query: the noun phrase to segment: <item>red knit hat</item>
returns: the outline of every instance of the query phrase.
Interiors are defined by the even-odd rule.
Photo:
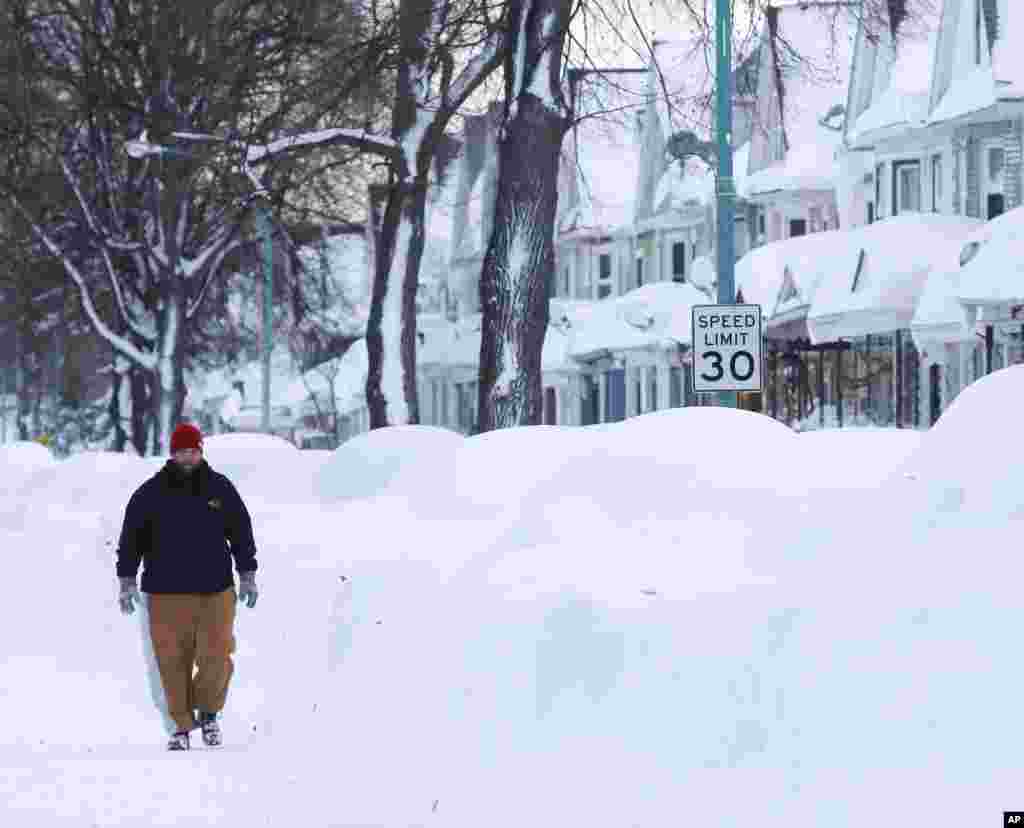
[[[198,427],[190,423],[180,423],[175,429],[171,438],[170,447],[171,455],[183,449],[202,449],[202,434]]]

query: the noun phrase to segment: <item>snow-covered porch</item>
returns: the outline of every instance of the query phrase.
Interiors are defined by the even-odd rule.
[[[933,422],[966,386],[995,370],[1024,361],[1024,274],[1021,263],[1024,252],[1024,207],[1019,207],[983,225],[965,240],[958,254],[930,276],[912,324],[913,336],[922,352],[929,380],[929,403]]]
[[[826,398],[845,423],[917,428],[929,426],[927,382],[922,381],[921,357],[910,328],[931,272],[943,268],[958,254],[964,240],[980,226],[976,219],[935,214],[905,214],[836,235],[835,260],[847,263],[821,280],[806,319],[812,344],[848,342],[849,358],[838,352],[833,370],[825,376]]]

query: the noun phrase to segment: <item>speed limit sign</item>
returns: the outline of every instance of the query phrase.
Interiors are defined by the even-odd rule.
[[[701,305],[692,307],[693,392],[742,391],[760,391],[763,387],[761,307],[753,304],[736,304],[732,305]]]

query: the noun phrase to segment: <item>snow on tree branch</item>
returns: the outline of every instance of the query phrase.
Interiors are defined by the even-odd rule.
[[[155,355],[141,350],[128,340],[114,333],[101,318],[92,299],[87,283],[82,273],[66,253],[61,248],[38,224],[16,196],[11,195],[10,200],[15,209],[23,216],[35,236],[55,258],[62,262],[65,270],[78,287],[83,307],[95,330],[102,337],[114,348],[140,366],[148,370],[153,370],[157,363]]]
[[[251,164],[267,162],[290,151],[302,148],[318,148],[339,145],[354,147],[391,159],[401,152],[399,145],[389,137],[369,134],[362,130],[331,128],[285,137],[264,145],[250,146],[246,153],[246,161]]]

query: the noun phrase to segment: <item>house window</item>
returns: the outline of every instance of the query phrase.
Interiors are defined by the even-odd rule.
[[[921,205],[921,178],[919,161],[893,162],[893,216],[906,212],[919,212]]]
[[[884,192],[883,181],[885,174],[885,163],[879,163],[875,169],[875,197],[874,201],[875,207],[875,217],[880,218],[884,217],[885,213]]]
[[[635,286],[640,288],[643,284],[644,268],[644,261],[641,255],[636,258],[635,271],[635,280],[636,278]]]
[[[682,372],[682,368],[678,366],[673,366],[669,368],[669,408],[675,408],[682,407],[683,401],[683,390],[682,385],[683,379]]]
[[[577,260],[576,279],[576,298],[581,299],[589,299],[593,298],[593,275],[590,260],[590,250],[584,250],[582,261]]]
[[[544,395],[544,423],[547,425],[557,425],[557,396],[555,387],[546,387]]]
[[[992,193],[987,196],[987,217],[989,220],[997,217],[1001,215],[1005,212],[1005,198],[1003,194],[999,193]]]
[[[1003,147],[999,146],[987,147],[985,155],[985,170],[984,191],[986,207],[986,218],[991,219],[1001,215],[1005,210],[1005,199],[1003,182],[1005,161],[1005,152]]]
[[[610,252],[607,253],[600,253],[598,257],[598,299],[608,297],[612,292],[612,256]]]
[[[672,244],[672,280],[678,282],[685,282],[686,246],[685,242],[677,242]]]
[[[931,207],[933,212],[939,212],[943,193],[942,174],[943,165],[941,154],[932,155],[931,164],[931,179],[932,201]]]
[[[648,398],[647,403],[647,411],[658,411],[658,388],[657,367],[648,367],[647,372]]]
[[[793,219],[789,221],[789,237],[792,238],[806,235],[807,231],[807,223],[806,219]]]

